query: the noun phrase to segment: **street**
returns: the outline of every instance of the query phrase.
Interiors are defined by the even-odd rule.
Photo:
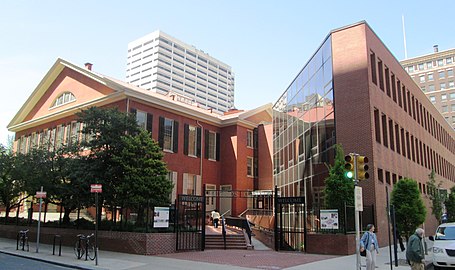
[[[47,263],[15,256],[9,255],[0,252],[0,270],[14,269],[17,270],[57,270],[70,269],[72,268],[63,267],[52,264]]]

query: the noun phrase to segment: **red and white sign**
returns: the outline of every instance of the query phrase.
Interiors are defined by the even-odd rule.
[[[45,192],[37,191],[35,197],[38,198],[46,198],[47,193]]]
[[[102,184],[91,184],[91,193],[102,193]]]

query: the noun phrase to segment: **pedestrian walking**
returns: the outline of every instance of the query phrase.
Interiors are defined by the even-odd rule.
[[[406,255],[409,262],[412,270],[423,270],[425,269],[424,258],[424,250],[422,242],[422,239],[424,234],[424,230],[421,228],[417,228],[414,234],[409,238],[407,246],[407,250]]]
[[[218,227],[218,223],[220,218],[220,213],[219,215],[218,209],[217,211],[216,209],[211,212],[211,217],[213,221],[213,225],[216,229]]]
[[[366,250],[366,269],[369,270],[375,270],[376,264],[376,255],[379,253],[377,237],[375,233],[374,234],[375,226],[372,224],[368,224],[366,228],[367,230],[363,235],[360,241],[360,250],[361,252],[365,250]]]

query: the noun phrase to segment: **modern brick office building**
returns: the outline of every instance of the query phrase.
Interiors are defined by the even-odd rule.
[[[455,129],[455,78],[454,74],[455,64],[455,49],[451,49],[440,52],[435,44],[433,53],[403,60],[401,63],[404,68],[410,75],[435,106],[441,113],[449,124]]]
[[[323,204],[323,192],[324,180],[328,175],[327,164],[333,164],[334,143],[342,144],[345,153],[354,152],[368,157],[370,178],[362,182],[364,206],[374,206],[373,221],[376,225],[380,246],[386,245],[388,237],[388,223],[386,211],[386,188],[391,191],[395,183],[404,177],[415,179],[428,210],[425,227],[429,236],[437,226],[437,220],[432,216],[427,191],[428,174],[434,169],[437,181],[442,181],[442,188],[449,189],[455,183],[455,132],[439,112],[366,22],[360,22],[330,32],[322,44],[298,74],[274,106],[273,125],[273,145],[274,181],[282,196],[305,196],[307,213],[306,226],[309,230],[318,225],[310,215],[313,209]],[[308,235],[307,251],[324,252],[330,242],[337,242],[332,249],[344,249],[352,253],[355,249],[354,241],[311,241],[312,237]],[[303,218],[298,211],[290,208],[283,216],[285,229],[298,230],[304,227]],[[286,241],[297,249],[305,240],[303,235],[289,235]]]
[[[126,82],[157,93],[166,94],[171,91],[185,96],[195,103],[197,103],[206,108],[210,108],[219,113],[223,113],[234,107],[234,75],[230,66],[220,61],[206,53],[171,36],[161,31],[157,30],[128,44],[128,54],[126,72]]]
[[[202,195],[204,184],[207,190],[222,190],[228,193],[232,190],[252,190],[262,188],[271,190],[271,149],[269,132],[273,105],[267,104],[251,111],[231,110],[222,115],[197,106],[189,99],[177,93],[170,92],[164,95],[140,88],[92,71],[91,64],[86,64],[86,68],[80,67],[62,59],[58,59],[48,72],[10,123],[7,128],[15,134],[14,150],[25,153],[32,147],[48,140],[55,145],[65,144],[69,138],[81,138],[82,123],[77,121],[75,113],[92,106],[103,107],[116,107],[125,112],[135,113],[139,125],[151,132],[152,138],[161,143],[165,154],[164,158],[169,171],[168,177],[175,183],[172,197],[173,202],[177,194],[187,194]],[[246,199],[240,200],[228,198],[213,198],[207,201],[207,211],[217,208],[223,213],[231,210],[230,215],[238,215],[249,207]],[[262,169],[257,168],[260,163]]]

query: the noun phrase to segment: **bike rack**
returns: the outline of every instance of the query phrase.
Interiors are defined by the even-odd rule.
[[[62,239],[61,235],[54,235],[53,242],[53,255],[55,255],[55,250],[56,240],[58,240],[59,248],[59,252],[58,256],[61,256],[61,249],[62,243]]]

